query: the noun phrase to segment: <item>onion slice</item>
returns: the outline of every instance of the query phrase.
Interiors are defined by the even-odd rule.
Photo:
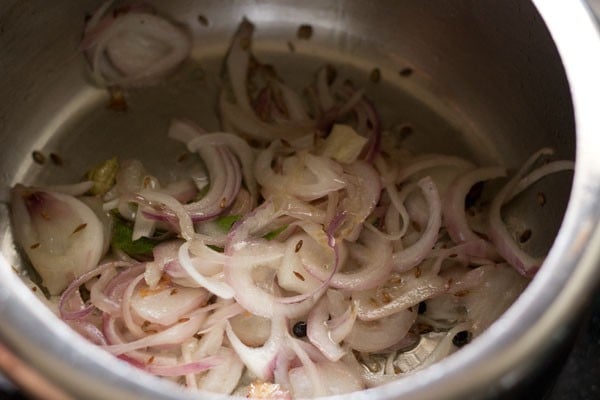
[[[99,13],[108,11],[111,2],[107,2],[93,17],[86,31],[80,47],[85,50],[90,62],[94,76],[98,83],[105,85],[133,86],[153,83],[159,78],[163,77],[177,66],[188,56],[191,46],[191,40],[188,34],[181,28],[162,17],[142,10],[135,10],[135,12],[113,13],[100,20]]]
[[[427,177],[419,180],[418,185],[421,189],[427,203],[429,210],[429,218],[426,227],[419,240],[411,246],[396,252],[392,256],[392,262],[395,270],[399,272],[407,271],[419,264],[433,247],[437,239],[441,223],[442,206],[438,191],[431,178]]]
[[[500,167],[488,167],[471,170],[457,177],[446,192],[443,207],[443,215],[444,223],[450,236],[455,243],[460,243],[479,239],[479,236],[470,228],[466,218],[464,205],[466,196],[473,185],[478,182],[484,181],[506,176],[506,170]],[[497,254],[494,248],[490,244],[486,244],[480,253],[472,254],[473,256],[482,257],[494,258]]]
[[[84,203],[73,196],[37,188],[30,188],[17,184],[11,191],[12,219],[16,241],[24,250],[36,271],[40,274],[45,286],[51,294],[60,294],[74,277],[80,276],[96,267],[105,250],[103,226],[96,214]]]
[[[572,170],[574,166],[572,162],[557,161],[538,168],[528,174],[523,184],[520,185],[521,179],[540,157],[553,154],[553,150],[548,148],[543,148],[530,157],[523,165],[520,169],[506,184],[494,198],[490,207],[489,219],[490,231],[490,238],[500,255],[523,275],[529,277],[533,277],[543,262],[543,258],[535,258],[524,252],[512,238],[505,225],[502,220],[501,213],[501,207],[512,198],[513,194],[521,191],[536,181],[551,173],[567,170]]]

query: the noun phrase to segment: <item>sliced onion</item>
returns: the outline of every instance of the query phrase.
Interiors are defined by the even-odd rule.
[[[361,390],[364,388],[359,375],[354,373],[352,370],[341,363],[335,363],[328,362],[324,363],[319,363],[315,364],[316,372],[322,381],[327,383],[324,387],[324,393],[317,392],[307,372],[306,367],[300,367],[290,370],[290,382],[293,394],[297,398],[311,398],[320,395],[338,395]]]
[[[479,236],[472,231],[467,222],[465,212],[465,199],[470,189],[475,183],[506,176],[506,172],[503,168],[497,167],[489,167],[476,169],[465,173],[456,178],[447,191],[445,197],[443,207],[443,213],[444,223],[450,236],[455,243],[460,243],[479,239]],[[495,257],[496,252],[491,245],[485,245],[482,252],[470,255],[481,257]]]
[[[81,335],[91,342],[97,345],[101,346],[108,345],[105,337],[101,330],[92,323],[87,321],[68,321],[69,326]]]
[[[290,318],[297,317],[307,312],[324,292],[327,285],[323,285],[313,292],[304,295],[294,296],[290,298],[283,297],[279,297],[264,290],[255,283],[252,274],[257,264],[248,261],[247,256],[256,256],[264,252],[260,244],[248,245],[243,249],[238,249],[232,257],[230,262],[225,268],[225,275],[227,281],[234,291],[236,300],[246,309],[256,315],[268,318],[278,315]],[[280,259],[283,255],[283,251],[279,255]]]
[[[194,310],[206,304],[209,298],[207,290],[200,288],[193,288],[177,287],[173,285],[169,285],[163,288],[152,289],[145,287],[138,289],[133,295],[131,301],[131,307],[135,314],[149,322],[165,326],[170,326]]]
[[[339,344],[333,341],[326,326],[329,316],[326,298],[322,298],[315,306],[309,314],[307,321],[307,335],[312,344],[316,347],[331,361],[338,361],[346,353]]]
[[[221,132],[210,133],[206,133],[193,124],[188,121],[180,120],[173,120],[169,129],[169,136],[185,143],[190,152],[199,152],[202,147],[226,146],[233,150],[242,164],[244,180],[252,198],[254,205],[257,199],[257,192],[256,181],[254,177],[254,155],[251,148],[246,141],[234,134]]]
[[[280,267],[277,270],[277,280],[279,285],[286,290],[299,293],[309,293],[313,292],[322,285],[322,281],[314,277],[304,267],[299,253],[305,242],[309,243],[312,239],[306,234],[296,234],[287,239],[287,244]]]
[[[196,374],[221,365],[223,361],[222,357],[216,356],[211,356],[199,361],[192,362],[179,365],[169,366],[164,366],[151,364],[147,364],[142,367],[148,373],[160,376],[171,377],[182,376],[188,374]]]
[[[436,186],[430,178],[426,177],[419,181],[418,185],[421,189],[430,210],[428,223],[419,240],[411,246],[392,254],[392,262],[395,270],[399,272],[407,271],[419,264],[433,247],[437,239],[441,223],[442,204]]]
[[[395,178],[395,183],[398,184],[403,182],[410,177],[422,171],[436,167],[452,167],[465,170],[474,168],[474,164],[467,160],[459,157],[433,154],[426,155],[415,157],[401,167],[398,171]]]
[[[386,284],[376,289],[364,291],[354,292],[353,297],[357,302],[358,317],[362,320],[367,321],[376,320],[402,311],[417,305],[422,301],[445,292],[447,289],[447,280],[424,269],[417,278],[412,270],[405,273],[397,275],[393,274]]]
[[[386,317],[372,321],[364,322],[366,321],[357,320],[348,336],[345,339],[345,343],[353,349],[362,352],[375,352],[380,351],[392,346],[399,341],[406,335],[416,319],[416,313],[408,310],[403,310]]]
[[[181,266],[192,279],[212,293],[224,299],[231,299],[235,294],[234,290],[226,283],[216,279],[203,276],[195,267],[193,262],[189,255],[189,242],[185,242],[179,249],[179,261]]]
[[[265,344],[261,347],[252,348],[245,345],[237,336],[228,322],[226,326],[226,333],[233,349],[251,372],[259,379],[266,381],[270,381],[272,377],[278,353],[283,350],[285,343],[285,322],[280,318],[275,318],[271,325],[271,335]]]
[[[283,192],[303,200],[310,201],[326,196],[328,193],[342,189],[345,185],[342,175],[341,166],[330,159],[305,153],[302,158],[294,156],[288,159],[288,165],[292,165],[290,161],[295,162],[295,168],[288,174],[279,174],[274,172],[271,167],[275,154],[276,149],[281,145],[277,142],[273,142],[269,147],[258,154],[256,161],[255,172],[257,180],[262,187],[272,193]]]
[[[540,150],[527,160],[517,173],[510,179],[493,200],[489,211],[490,238],[496,247],[498,253],[524,276],[533,277],[543,262],[543,258],[534,258],[523,251],[511,237],[505,225],[502,221],[501,212],[501,208],[511,197],[511,192],[524,190],[525,186],[518,187],[520,180],[541,156],[553,154],[553,150],[546,148]],[[569,162],[555,162],[559,164],[552,163],[542,167],[544,173],[531,172],[529,176],[538,180],[547,174],[564,170],[569,170],[573,168],[573,164]],[[530,179],[525,182],[529,185],[534,182],[534,179]]]
[[[80,46],[87,52],[94,75],[99,83],[106,85],[137,85],[151,83],[170,72],[187,57],[191,46],[191,39],[185,31],[163,18],[147,12],[140,11],[111,15],[104,21],[98,21],[98,14],[95,15],[92,21],[94,25],[88,28]],[[107,11],[108,7],[98,10],[102,12]]]
[[[284,101],[289,119],[295,122],[301,123],[304,122],[309,122],[310,119],[307,113],[304,105],[299,95],[293,90],[284,84],[280,82],[276,82],[277,86],[281,92],[283,100]]]
[[[60,294],[73,278],[83,275],[97,266],[104,251],[104,228],[96,214],[84,203],[70,195],[33,188],[28,188],[22,185],[16,185],[11,191],[11,214],[16,242],[22,247],[35,269],[40,275],[46,287],[51,294]]]
[[[192,220],[184,206],[172,196],[153,190],[144,189],[139,192],[139,196],[135,196],[148,204],[154,209],[159,210],[167,215],[171,213],[175,216],[178,226],[178,231],[184,239],[189,240],[194,236],[194,230]],[[152,216],[154,212],[148,211],[143,211],[147,216]]]
[[[89,314],[93,309],[91,304],[74,311],[67,310],[67,304],[72,295],[78,292],[80,286],[81,286],[95,277],[102,274],[109,269],[117,267],[130,267],[131,264],[124,262],[109,262],[102,264],[90,271],[73,280],[61,295],[59,302],[59,309],[62,320],[73,320],[80,319]]]
[[[328,80],[328,67],[321,67],[317,73],[317,79],[316,77],[317,87],[316,85],[318,99],[319,101],[321,110],[326,111],[331,109],[335,106],[335,101],[329,87]]]
[[[362,268],[357,271],[353,271],[348,273],[340,272],[335,273],[331,279],[331,286],[337,288],[349,290],[365,290],[373,288],[386,281],[392,269],[392,250],[390,244],[381,240],[371,232],[365,231],[362,236],[367,248],[362,248],[356,245],[351,248],[351,252]]]
[[[216,393],[230,394],[237,386],[244,368],[244,364],[237,355],[231,350],[225,347],[221,347],[218,352],[216,357],[221,359],[220,363],[199,379],[198,386],[201,389]]]
[[[346,192],[346,196],[340,203],[340,212],[344,212],[347,216],[336,234],[337,237],[355,240],[359,235],[362,225],[366,219],[372,212],[379,201],[381,190],[381,186],[379,177],[375,169],[370,165],[364,162],[358,161],[345,167],[346,174],[345,178],[346,182],[345,188]]]
[[[200,328],[202,323],[206,317],[205,311],[201,310],[190,315],[189,319],[185,321],[172,326],[160,332],[152,334],[131,342],[106,346],[104,348],[111,353],[117,355],[140,349],[147,347],[181,343],[184,339],[189,337],[196,333]]]

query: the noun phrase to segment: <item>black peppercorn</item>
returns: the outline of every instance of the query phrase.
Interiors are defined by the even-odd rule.
[[[293,333],[296,337],[301,338],[306,336],[307,334],[307,326],[305,321],[299,321],[294,324],[293,329]]]
[[[452,341],[454,345],[460,348],[467,344],[471,341],[472,336],[471,332],[467,331],[459,331],[454,337]]]

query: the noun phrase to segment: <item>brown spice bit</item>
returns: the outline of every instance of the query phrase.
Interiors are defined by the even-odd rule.
[[[408,67],[405,67],[399,71],[399,74],[404,77],[408,77],[412,75],[413,71],[414,72],[412,68]]]
[[[150,325],[151,324],[150,321],[146,320],[145,319],[141,326],[142,331],[143,330],[147,329]]]
[[[175,295],[178,291],[178,289],[177,288],[173,288],[170,292],[169,294],[170,296]]]
[[[57,154],[52,152],[51,154],[50,152],[50,159],[53,164],[57,166],[63,166],[64,163],[61,157]]]
[[[300,25],[297,31],[297,37],[298,39],[307,40],[311,38],[313,34],[313,29],[311,25],[307,24],[303,24],[301,25]]]
[[[30,247],[30,249],[35,249],[39,247],[40,245],[40,243],[38,242],[33,244]]]
[[[459,297],[463,297],[469,294],[470,293],[468,289],[467,291],[465,288],[465,290],[461,290],[455,293],[454,296]]]
[[[415,278],[419,278],[422,274],[422,272],[420,268],[420,266],[416,266],[414,270],[414,274]]]
[[[180,163],[184,162],[187,158],[189,154],[190,153],[183,153],[177,157],[176,161],[179,163]]]
[[[432,331],[433,331],[433,329],[430,325],[422,323],[416,323],[411,327],[410,331],[418,335],[428,333]]]
[[[180,323],[188,322],[191,319],[187,317],[183,317],[185,318],[181,318],[177,321]]]
[[[299,240],[296,245],[295,247],[295,251],[296,253],[299,252],[303,245],[303,240]]]
[[[546,203],[546,197],[544,193],[540,192],[538,192],[536,198],[537,202],[540,206],[544,206]]]
[[[171,284],[171,279],[169,275],[163,274],[160,279],[158,283],[158,286],[163,288]]]
[[[35,286],[34,286],[30,289],[34,292],[38,292],[37,291],[38,288]]]
[[[109,93],[110,97],[107,106],[108,109],[118,112],[124,112],[128,110],[128,106],[123,93],[121,89],[114,87],[109,88]]]
[[[371,298],[370,296],[369,301],[373,306],[379,306],[379,303],[376,298],[372,297]]]
[[[303,275],[296,271],[293,271],[294,275],[299,279],[302,281],[305,281],[305,279]]]
[[[521,233],[519,237],[519,241],[520,243],[524,243],[528,241],[531,237],[532,236],[532,232],[531,229],[527,229]]]
[[[155,356],[151,356],[147,361],[147,364],[152,364],[154,362],[155,358]]]
[[[71,233],[73,234],[77,233],[86,228],[87,227],[87,223],[83,223],[81,224],[75,228],[75,230]]]
[[[44,164],[46,160],[46,158],[42,152],[36,150],[32,152],[32,157],[35,163],[40,164]]]
[[[389,293],[388,291],[384,290],[381,293],[382,301],[383,299],[384,304],[389,304],[393,299],[393,298]]]
[[[375,68],[371,71],[370,76],[370,81],[374,83],[376,83],[380,82],[381,78],[381,72],[379,68]]]
[[[295,52],[295,47],[293,43],[289,41],[287,43],[288,48],[290,52]]]
[[[147,287],[143,287],[138,291],[139,296],[143,298],[154,294],[157,293],[158,290],[152,289]]]
[[[221,200],[220,204],[219,205],[221,209],[222,207],[222,209],[226,207],[227,203],[227,198],[225,197],[224,196]]]
[[[206,16],[199,14],[197,17],[197,19],[200,25],[201,25],[204,27],[205,27],[209,26],[209,22]]]
[[[196,332],[193,336],[194,338],[198,339],[198,340],[202,338],[203,336],[200,332]]]

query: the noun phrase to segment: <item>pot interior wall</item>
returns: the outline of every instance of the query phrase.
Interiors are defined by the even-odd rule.
[[[171,118],[189,118],[209,130],[219,129],[215,108],[221,62],[232,34],[244,15],[256,24],[255,50],[260,59],[273,64],[293,87],[300,88],[311,81],[317,68],[329,63],[336,68],[339,79],[347,78],[366,90],[367,96],[379,105],[384,125],[393,135],[413,132],[401,141],[403,146],[416,152],[450,153],[471,157],[483,164],[501,164],[513,169],[539,147],[550,146],[557,150],[557,158],[574,158],[575,131],[567,81],[551,38],[533,5],[522,1],[379,1],[375,3],[360,1],[252,1],[221,2],[216,0],[156,2],[156,6],[190,28],[195,38],[193,57],[172,76],[157,86],[126,91],[127,111],[119,112],[109,108],[109,91],[93,86],[85,60],[77,48],[86,15],[95,9],[97,1],[65,1],[50,5],[41,0],[5,1],[0,7],[1,91],[5,96],[0,105],[0,141],[3,154],[0,158],[0,193],[3,203],[1,227],[3,256],[15,267],[22,265],[12,243],[6,209],[9,189],[16,182],[54,184],[78,181],[91,166],[111,157],[140,159],[152,173],[164,178],[177,173],[177,159],[185,149],[165,136]],[[529,227],[534,233],[526,246],[529,251],[542,254],[549,248],[560,224],[570,189],[570,178],[560,176],[541,183],[507,209],[505,218],[516,235]],[[311,24],[314,33],[309,40],[296,37],[300,24]],[[44,164],[36,163],[31,155],[35,150],[47,156]],[[369,76],[374,68],[380,69],[381,81],[373,82]],[[536,200],[542,192],[547,200],[542,208]]]

